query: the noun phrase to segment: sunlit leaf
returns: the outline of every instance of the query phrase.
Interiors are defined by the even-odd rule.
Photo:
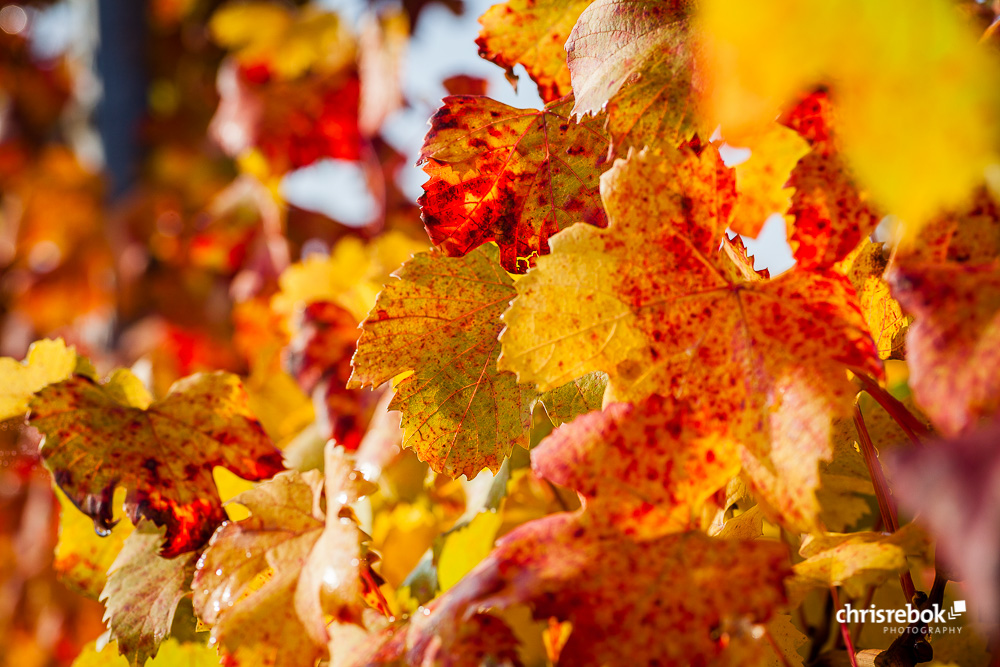
[[[692,525],[691,518],[703,502],[739,472],[741,465],[737,444],[725,434],[725,425],[700,422],[686,414],[684,406],[676,406],[658,395],[634,405],[617,403],[608,406],[603,411],[586,414],[560,427],[532,451],[532,467],[537,475],[575,490],[586,498],[586,507],[629,535],[652,536],[684,530]]]
[[[528,74],[536,84],[543,101],[550,102],[571,93],[569,72],[564,45],[579,16],[594,0],[508,0],[508,2],[496,4],[479,18],[482,28],[477,41],[480,56],[506,69],[508,79],[517,80],[512,70],[516,64],[523,65]]]
[[[246,479],[264,479],[283,469],[280,456],[247,406],[247,397],[237,377],[224,373],[194,375],[176,383],[166,397],[154,402],[135,376],[119,370],[106,385],[78,375],[40,390],[32,401],[30,421],[45,437],[41,454],[55,481],[79,509],[92,518],[97,529],[104,531],[112,529],[112,499],[116,486],[128,488],[125,505],[133,524],[143,516],[167,528],[163,556],[173,556],[199,548],[226,517],[212,479],[212,467],[222,465]]]
[[[20,362],[7,357],[0,358],[0,421],[26,415],[32,395],[47,385],[64,380],[71,376],[78,366],[78,358],[74,348],[66,346],[60,338],[55,340],[42,340],[32,344],[24,361]]]
[[[572,113],[582,116],[606,110],[609,130],[617,153],[624,156],[630,146],[638,149],[661,142],[676,145],[689,139],[698,131],[707,137],[713,129],[703,123],[693,81],[694,44],[691,38],[693,3],[688,0],[597,0],[584,11],[569,37],[566,47],[576,102]]]
[[[382,292],[364,324],[354,361],[353,385],[375,387],[405,372],[414,372],[396,384],[396,395],[389,408],[401,410],[404,442],[436,470],[454,476],[465,475],[473,479],[484,467],[496,471],[515,444],[527,446],[532,394],[518,385],[513,374],[495,369],[500,346],[496,338],[503,326],[499,317],[515,294],[512,280],[498,264],[496,248],[486,246],[459,258],[451,259],[438,252],[417,255],[401,269]]]
[[[599,198],[598,179],[606,167],[607,139],[600,123],[594,120],[575,122],[569,116],[572,99],[555,102],[540,110],[514,108],[484,97],[459,96],[445,98],[444,105],[431,119],[431,128],[424,141],[420,161],[430,178],[419,201],[425,225],[433,242],[450,256],[462,256],[480,245],[494,240],[500,248],[500,262],[506,271],[524,273],[537,257],[549,253],[548,238],[557,232],[579,221],[602,227],[607,223]]]

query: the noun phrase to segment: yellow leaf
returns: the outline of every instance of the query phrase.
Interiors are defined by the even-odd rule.
[[[54,555],[53,567],[64,584],[82,594],[97,600],[106,582],[106,573],[120,551],[124,540],[132,532],[132,525],[126,518],[106,537],[99,537],[94,529],[93,521],[77,509],[56,486],[55,490],[60,506],[59,536]],[[124,499],[124,489],[119,489],[114,504],[119,507]]]
[[[401,503],[388,512],[381,512],[376,515],[372,532],[372,547],[381,554],[380,573],[392,586],[398,586],[403,582],[420,560],[424,553],[432,546],[434,539],[438,534],[438,520],[431,511],[422,505]]]
[[[806,559],[793,567],[798,578],[818,586],[843,586],[850,597],[861,597],[869,586],[877,585],[889,577],[907,567],[907,557],[925,556],[930,543],[927,537],[915,524],[908,524],[898,531],[889,535],[870,532],[809,536],[803,543],[799,553]]]
[[[292,314],[296,308],[318,301],[331,301],[345,308],[357,317],[358,321],[364,318],[374,304],[376,296],[391,273],[415,253],[427,249],[428,243],[415,241],[400,232],[389,232],[367,245],[355,237],[343,238],[332,250],[329,256],[312,255],[285,270],[279,280],[280,291],[272,300],[272,308],[278,312]]]
[[[24,361],[20,362],[6,357],[0,358],[0,421],[24,415],[27,411],[30,398],[33,394],[49,384],[64,380],[72,374],[77,365],[77,355],[73,347],[67,347],[61,339],[52,340],[46,339],[32,344]]]
[[[996,160],[1000,90],[996,63],[961,19],[953,4],[944,0],[888,0],[879,2],[844,0],[816,3],[776,0],[748,3],[735,0],[710,0],[702,4],[700,28],[705,41],[699,55],[714,119],[727,131],[767,123],[798,94],[818,84],[828,83],[843,112],[842,144],[852,170],[883,206],[915,226],[945,206],[957,204],[983,179],[986,168]]]
[[[239,2],[228,4],[213,15],[209,24],[213,39],[221,45],[235,52],[237,60],[246,65],[266,65],[282,78],[291,79],[300,76],[315,66],[321,65],[328,71],[335,71],[353,59],[350,37],[336,14],[330,12],[309,10],[294,12],[275,2]]]
[[[502,522],[502,516],[498,512],[489,511],[478,514],[468,525],[449,534],[445,539],[438,561],[438,581],[442,591],[448,590],[490,553],[498,530]]]
[[[199,643],[181,643],[174,639],[169,639],[162,644],[156,657],[146,662],[146,667],[217,667],[219,663],[219,656],[213,648]],[[129,667],[129,661],[118,654],[117,643],[113,641],[98,649],[97,642],[92,642],[86,646],[72,664],[72,667]]]

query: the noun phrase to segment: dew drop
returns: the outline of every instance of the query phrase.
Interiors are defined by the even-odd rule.
[[[360,564],[360,560],[356,558],[355,558],[351,560],[351,566],[354,567],[358,567]]]
[[[223,572],[222,568],[218,568],[215,572],[216,576],[221,576]]]
[[[246,558],[252,558],[252,552],[248,550],[245,553]]]
[[[95,522],[94,527],[95,532],[98,536],[103,538],[108,536],[111,534],[111,530],[107,528],[101,526]]]

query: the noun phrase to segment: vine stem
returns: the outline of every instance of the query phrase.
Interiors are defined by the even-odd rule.
[[[848,628],[846,623],[842,623],[838,621],[850,662],[851,667],[858,667],[857,659],[855,653],[853,642]],[[834,609],[839,611],[840,607],[839,600],[836,588],[831,586],[830,588],[834,606]]]
[[[899,528],[897,511],[890,492],[889,487],[867,428],[859,405],[855,401],[854,408],[854,420],[859,439],[862,455],[872,481],[883,524],[889,532],[896,532]],[[915,593],[915,587],[910,574],[908,570],[899,576],[907,603],[911,602]]]
[[[873,398],[892,418],[906,434],[915,445],[919,445],[932,434],[930,430],[908,410],[904,404],[893,396],[875,380],[858,369],[851,370],[861,385],[863,390]]]

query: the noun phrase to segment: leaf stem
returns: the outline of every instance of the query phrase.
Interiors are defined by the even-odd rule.
[[[783,667],[792,667],[776,640],[775,640],[767,626],[764,626],[764,635],[771,646]]]
[[[550,490],[553,494],[557,503],[564,512],[568,512],[572,510],[571,509],[562,497],[556,485],[547,479],[544,479],[544,481],[548,486]]]
[[[859,405],[855,401],[854,410],[854,420],[859,439],[862,455],[867,467],[873,485],[883,524],[889,532],[896,532],[899,528],[897,511],[890,492],[889,487],[867,428]],[[911,575],[908,570],[899,576],[907,603],[912,601],[915,590]]]
[[[893,396],[875,380],[859,370],[851,369],[866,393],[870,395],[887,412],[906,434],[915,445],[921,445],[922,441],[928,439],[931,435],[930,430],[906,408],[904,404]]]
[[[848,628],[846,624],[838,621],[850,662],[851,667],[858,667],[853,642]],[[834,606],[834,609],[839,610],[840,606],[837,591],[835,587],[830,588]]]

